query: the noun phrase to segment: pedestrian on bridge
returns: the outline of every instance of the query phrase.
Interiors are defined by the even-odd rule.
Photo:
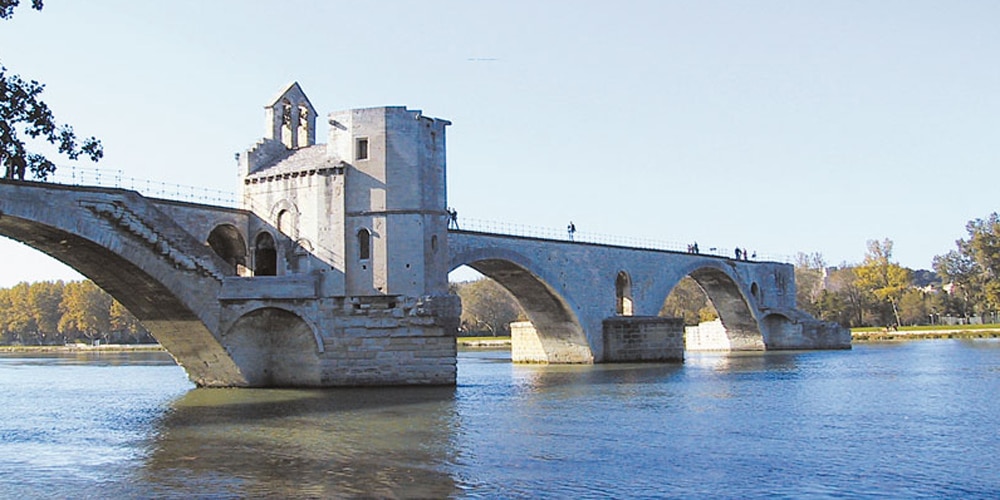
[[[576,231],[576,229],[575,225],[571,220],[569,224],[567,227],[568,237],[570,241],[574,241],[574,235]]]

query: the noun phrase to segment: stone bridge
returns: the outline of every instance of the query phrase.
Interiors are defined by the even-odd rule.
[[[737,260],[717,256],[522,237],[453,230],[449,233],[450,269],[466,265],[498,282],[516,297],[531,322],[541,350],[515,349],[515,360],[554,363],[584,363],[608,361],[603,324],[609,317],[656,317],[667,297],[680,280],[689,276],[702,288],[719,314],[725,337],[720,344],[718,340],[709,348],[746,351],[766,350],[844,348],[850,345],[849,333],[836,325],[820,322],[795,308],[794,267],[784,263]]]
[[[0,234],[36,248],[86,275],[131,311],[200,386],[307,386],[455,384],[456,376],[456,334],[460,309],[458,298],[448,292],[447,272],[465,264],[496,280],[516,296],[532,322],[519,328],[514,345],[515,361],[562,363],[671,360],[683,357],[683,325],[677,320],[655,316],[677,281],[689,275],[702,287],[721,316],[722,348],[743,350],[851,347],[847,330],[820,322],[795,309],[794,269],[786,264],[738,261],[711,256],[527,238],[448,229],[444,131],[450,123],[403,107],[368,108],[329,113],[329,143],[315,144],[316,112],[297,84],[290,84],[265,107],[266,136],[239,157],[242,173],[240,209],[148,198],[129,190],[0,180]]]

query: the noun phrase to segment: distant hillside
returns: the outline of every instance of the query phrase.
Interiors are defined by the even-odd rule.
[[[913,270],[913,284],[915,287],[922,288],[932,284],[938,285],[942,284],[940,278],[934,271],[920,269],[922,270]]]

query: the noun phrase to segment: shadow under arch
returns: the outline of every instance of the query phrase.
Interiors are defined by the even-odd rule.
[[[789,317],[781,313],[773,312],[764,316],[761,322],[764,328],[768,333],[768,344],[772,346],[793,345],[797,337],[801,337],[801,327],[797,329],[794,323]]]
[[[249,312],[237,319],[224,335],[230,355],[241,369],[248,385],[252,387],[296,387],[321,386],[320,354],[323,350],[322,340],[317,334],[315,328],[298,315],[287,310],[273,307],[263,307]]]
[[[766,348],[761,329],[743,291],[733,277],[722,270],[715,267],[706,266],[697,268],[688,274],[698,285],[702,289],[717,312],[728,341],[729,350],[737,351],[762,351]]]
[[[542,278],[530,270],[530,265],[517,255],[500,251],[488,257],[484,255],[454,259],[451,271],[461,265],[465,265],[492,279],[502,286],[514,296],[532,324],[536,332],[547,362],[552,363],[593,363],[593,354],[583,328],[568,302]]]

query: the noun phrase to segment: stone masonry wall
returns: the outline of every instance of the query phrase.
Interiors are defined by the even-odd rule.
[[[684,361],[684,331],[683,318],[619,316],[603,320],[604,362],[672,361]]]
[[[725,328],[720,320],[717,319],[712,321],[703,322],[696,326],[686,327],[685,333],[686,349],[694,351],[730,351],[732,347]]]
[[[457,372],[456,363],[457,347],[455,337],[440,320],[421,306],[394,304],[392,308],[382,308],[381,304],[364,304],[356,302],[348,304],[349,312],[344,317],[338,318],[338,334],[332,337],[324,337],[325,350],[320,357],[321,384],[325,386],[394,385],[454,385]]]
[[[537,332],[531,322],[527,321],[515,322],[510,324],[511,336],[511,350],[512,362],[517,363],[548,363],[548,358],[546,354]]]

